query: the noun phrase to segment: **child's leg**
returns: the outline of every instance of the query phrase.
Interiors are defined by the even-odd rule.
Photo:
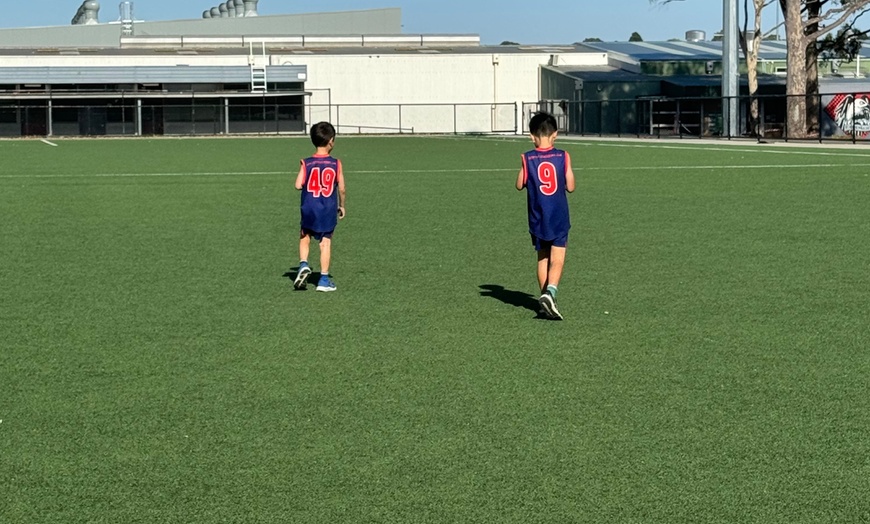
[[[320,243],[320,255],[321,273],[324,275],[328,275],[329,271],[331,256],[331,238],[323,237]]]
[[[564,267],[566,252],[566,247],[562,247],[552,246],[550,250],[549,265],[549,270],[547,274],[548,281],[547,285],[558,287]]]
[[[299,250],[300,256],[300,261],[308,261],[310,246],[310,236],[306,233],[303,230],[300,234]]]
[[[542,285],[542,294],[539,300],[542,310],[546,316],[552,319],[562,320],[563,317],[556,304],[556,299],[557,289],[561,276],[565,258],[565,247],[551,246],[547,249],[548,257],[543,260],[539,254],[539,281],[543,280]],[[543,266],[544,279],[541,278],[542,267]]]
[[[303,230],[300,233],[300,240],[299,244],[300,260],[299,270],[294,281],[294,288],[298,290],[305,290],[307,285],[306,282],[311,270],[307,262],[309,251],[310,235]]]
[[[543,291],[549,283],[548,281],[549,265],[550,267],[551,248],[548,246],[542,246],[537,252],[538,261],[537,264],[537,274],[539,285],[539,289]]]

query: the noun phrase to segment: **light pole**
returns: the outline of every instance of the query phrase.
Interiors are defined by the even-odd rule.
[[[723,37],[722,84],[723,118],[723,131],[728,137],[735,136],[738,130],[739,86],[739,78],[738,65],[739,61],[738,48],[738,5],[737,0],[723,0]]]

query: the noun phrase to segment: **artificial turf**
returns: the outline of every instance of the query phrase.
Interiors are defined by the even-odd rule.
[[[278,523],[531,522],[674,523],[726,522],[789,523],[870,522],[870,307],[870,151],[694,142],[557,142],[571,153],[579,187],[570,199],[573,224],[559,299],[563,323],[536,319],[535,257],[527,231],[524,195],[513,188],[520,155],[531,143],[523,139],[410,137],[368,138],[339,136],[334,154],[343,160],[348,186],[348,215],[334,236],[333,269],[337,293],[293,292],[290,277],[297,262],[298,194],[292,189],[299,159],[313,151],[307,139],[70,140],[53,147],[33,140],[0,143],[0,523]]]

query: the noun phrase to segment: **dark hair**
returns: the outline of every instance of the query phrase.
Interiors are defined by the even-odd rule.
[[[336,133],[335,129],[331,123],[323,121],[313,125],[310,130],[311,141],[315,147],[326,147],[333,138],[335,137]]]
[[[532,135],[542,137],[551,135],[558,130],[558,125],[555,117],[545,112],[539,112],[534,114],[529,123],[529,130]]]

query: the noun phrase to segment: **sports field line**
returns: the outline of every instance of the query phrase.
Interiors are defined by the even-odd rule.
[[[819,168],[862,167],[870,167],[870,163],[859,164],[853,163],[851,164],[773,164],[765,165],[761,164],[743,165],[705,165],[683,166],[643,166],[621,167],[589,167],[575,168],[575,171],[645,171],[652,170],[656,171],[679,170],[713,170],[717,169],[730,170],[782,169]]]
[[[229,172],[177,172],[155,173],[94,173],[72,174],[39,174],[29,175],[19,174],[0,175],[0,179],[37,178],[121,178],[144,177],[208,177],[231,176],[272,176],[287,175],[295,178],[296,174],[289,171],[262,171],[240,172],[227,171]],[[463,169],[464,170],[450,169],[400,170],[352,170],[352,174],[379,174],[424,173],[485,172],[493,172],[516,171],[517,167],[507,168]]]
[[[682,171],[693,170],[706,171],[719,169],[724,170],[790,169],[858,167],[870,167],[870,163],[857,163],[847,164],[821,163],[819,164],[775,164],[717,165],[657,166],[609,166],[591,167],[587,166],[574,168],[576,172],[591,171],[657,171],[678,170]],[[53,178],[123,178],[146,177],[210,177],[233,176],[271,176],[296,175],[289,172],[269,171],[261,171],[243,172],[205,172],[130,173],[61,174],[7,175],[0,175],[0,179]],[[515,173],[519,167],[467,169],[427,169],[405,170],[356,170],[348,171],[349,174],[394,174],[479,173],[506,172]]]
[[[856,152],[824,150],[825,145],[809,144],[791,144],[787,147],[782,145],[774,146],[759,144],[748,147],[744,145],[715,146],[697,145],[671,145],[663,143],[652,144],[633,142],[629,139],[619,143],[602,141],[587,137],[580,137],[566,136],[559,139],[563,145],[567,144],[590,147],[606,147],[660,149],[697,151],[762,153],[793,155],[847,157],[870,158],[870,152]],[[515,142],[532,143],[528,138],[516,137],[490,138],[482,137],[476,137],[472,140],[495,142]],[[469,140],[468,138],[452,137],[432,137],[448,140]],[[852,144],[833,144],[827,147],[837,146],[842,147]],[[810,148],[810,150],[797,150],[798,147]]]
[[[834,151],[813,150],[809,151],[805,150],[785,149],[773,149],[767,148],[762,145],[751,148],[744,148],[740,146],[719,147],[699,146],[654,145],[623,143],[618,144],[614,143],[586,143],[578,141],[572,141],[569,143],[578,145],[602,147],[640,148],[657,149],[702,151],[731,152],[761,153],[766,154],[789,155],[827,156],[836,157],[849,157],[870,158],[870,153],[858,153]]]

